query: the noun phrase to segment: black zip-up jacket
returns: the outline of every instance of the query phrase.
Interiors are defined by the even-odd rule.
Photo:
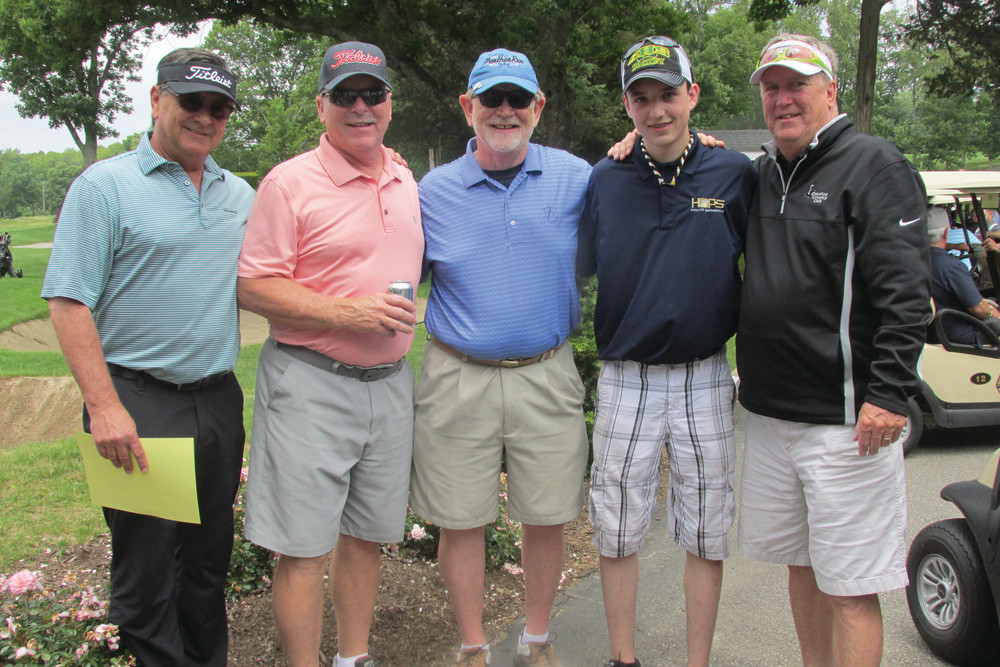
[[[816,424],[854,424],[863,402],[905,415],[907,396],[916,393],[919,381],[915,369],[931,314],[929,303],[930,264],[926,228],[926,193],[918,172],[894,146],[880,139],[859,133],[845,116],[840,116],[821,130],[800,159],[790,165],[779,154],[773,141],[763,147],[767,153],[756,160],[760,186],[750,210],[737,344],[740,402],[750,411],[777,419]]]

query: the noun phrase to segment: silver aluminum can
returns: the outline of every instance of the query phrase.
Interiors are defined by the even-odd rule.
[[[400,295],[413,302],[413,287],[409,281],[393,281],[389,283],[387,291],[392,294]]]

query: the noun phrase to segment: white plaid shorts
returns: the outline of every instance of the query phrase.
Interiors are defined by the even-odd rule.
[[[734,521],[735,507],[734,487],[735,469],[733,408],[735,397],[735,386],[724,350],[707,359],[676,365],[646,365],[634,362],[604,362],[600,373],[594,434],[589,511],[597,550],[606,557],[625,557],[639,550],[647,533],[660,484],[660,464],[665,444],[670,462],[668,522],[671,538],[690,552],[702,558],[720,560],[730,554],[728,534]]]

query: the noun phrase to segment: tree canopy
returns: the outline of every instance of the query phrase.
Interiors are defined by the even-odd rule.
[[[45,116],[52,128],[65,127],[84,156],[85,167],[96,159],[98,140],[117,136],[111,125],[117,115],[132,113],[131,99],[124,93],[124,82],[135,81],[141,62],[137,48],[150,41],[160,13],[141,4],[111,13],[104,4],[74,0],[0,0],[0,84],[19,96],[18,112],[25,117]]]

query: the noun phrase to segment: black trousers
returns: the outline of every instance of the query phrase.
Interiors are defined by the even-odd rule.
[[[225,667],[228,649],[228,630],[224,590],[234,538],[233,505],[239,482],[245,436],[242,417],[243,395],[234,374],[230,374],[219,384],[191,391],[180,391],[142,380],[111,377],[118,395],[135,422],[140,437],[194,437],[196,480],[201,523],[197,525],[177,522],[106,508],[104,512],[112,540],[110,620],[120,627],[122,642],[144,667]],[[90,419],[84,407],[84,429],[89,432]]]

